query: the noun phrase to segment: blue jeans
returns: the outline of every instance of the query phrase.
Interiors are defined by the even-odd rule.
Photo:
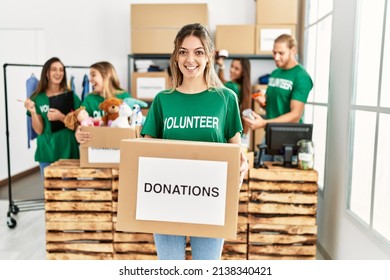
[[[186,236],[171,235],[159,234],[154,234],[154,239],[157,251],[158,259],[161,260],[185,260]],[[192,257],[193,260],[220,260],[221,255],[224,242],[224,239],[218,238],[195,237],[191,236],[190,238]]]
[[[44,168],[52,163],[48,162],[39,162],[40,171],[42,179],[43,181],[44,179]]]

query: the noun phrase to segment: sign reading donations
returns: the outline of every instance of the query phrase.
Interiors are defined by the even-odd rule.
[[[198,160],[157,158],[141,157],[139,159],[136,218],[138,220],[147,220],[177,222],[218,225],[224,225],[225,219],[226,186],[227,182],[227,162]]]

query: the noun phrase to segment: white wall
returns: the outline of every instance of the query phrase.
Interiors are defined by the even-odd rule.
[[[347,164],[349,117],[349,106],[353,89],[353,53],[355,36],[356,0],[334,0],[332,37],[329,112],[327,160],[325,179],[325,195],[319,197],[318,212],[318,239],[320,244],[333,259],[390,259],[390,249],[372,235],[368,234],[366,229],[352,218],[346,209],[347,193],[348,189],[347,182]]]
[[[57,56],[67,65],[88,66],[98,61],[105,60],[110,61],[116,67],[122,87],[127,89],[128,83],[128,64],[127,57],[130,52],[130,4],[143,3],[207,3],[209,14],[209,28],[213,37],[216,24],[255,24],[255,0],[249,0],[171,0],[113,0],[69,0],[65,1],[55,0],[0,0],[0,34],[7,33],[7,40],[1,37],[1,44],[8,46],[6,51],[0,53],[0,63],[42,64],[51,57]],[[33,149],[27,150],[26,146],[25,117],[25,112],[21,105],[15,103],[13,97],[9,111],[10,115],[11,161],[11,175],[16,174],[26,170],[36,165],[33,159]],[[7,178],[7,168],[5,123],[3,67],[1,68],[0,89],[0,180]],[[11,91],[24,96],[26,75],[31,71],[18,68],[6,73],[13,76],[14,83]],[[259,76],[269,72],[274,68],[273,61],[256,61],[252,67],[253,73],[258,69],[262,68],[258,74],[252,74],[253,81]],[[31,34],[27,36],[16,36],[22,32]],[[32,36],[38,32],[41,36]],[[76,79],[76,84],[82,81]]]

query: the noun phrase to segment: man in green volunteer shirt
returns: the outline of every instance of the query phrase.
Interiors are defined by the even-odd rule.
[[[304,106],[306,102],[313,85],[312,79],[302,65],[300,65],[296,59],[297,47],[296,41],[293,36],[286,34],[282,34],[274,40],[273,56],[277,69],[272,72],[270,76],[266,93],[266,120],[257,114],[252,113],[254,120],[244,117],[243,118],[246,124],[252,129],[264,128],[267,123],[288,123],[292,122],[296,123],[301,122],[304,110]],[[254,100],[261,104],[261,96]]]

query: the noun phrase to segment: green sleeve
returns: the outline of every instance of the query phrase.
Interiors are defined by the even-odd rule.
[[[228,107],[226,119],[226,123],[225,130],[226,140],[228,140],[236,135],[237,131],[241,134],[243,130],[240,113],[238,103],[237,96],[233,93],[230,91],[226,91],[228,92],[227,97],[227,105]]]
[[[163,136],[163,119],[161,106],[160,97],[161,93],[160,93],[158,94],[157,94],[152,103],[145,120],[144,124],[142,128],[141,133],[142,136],[149,135],[155,138],[160,138],[160,140]]]

